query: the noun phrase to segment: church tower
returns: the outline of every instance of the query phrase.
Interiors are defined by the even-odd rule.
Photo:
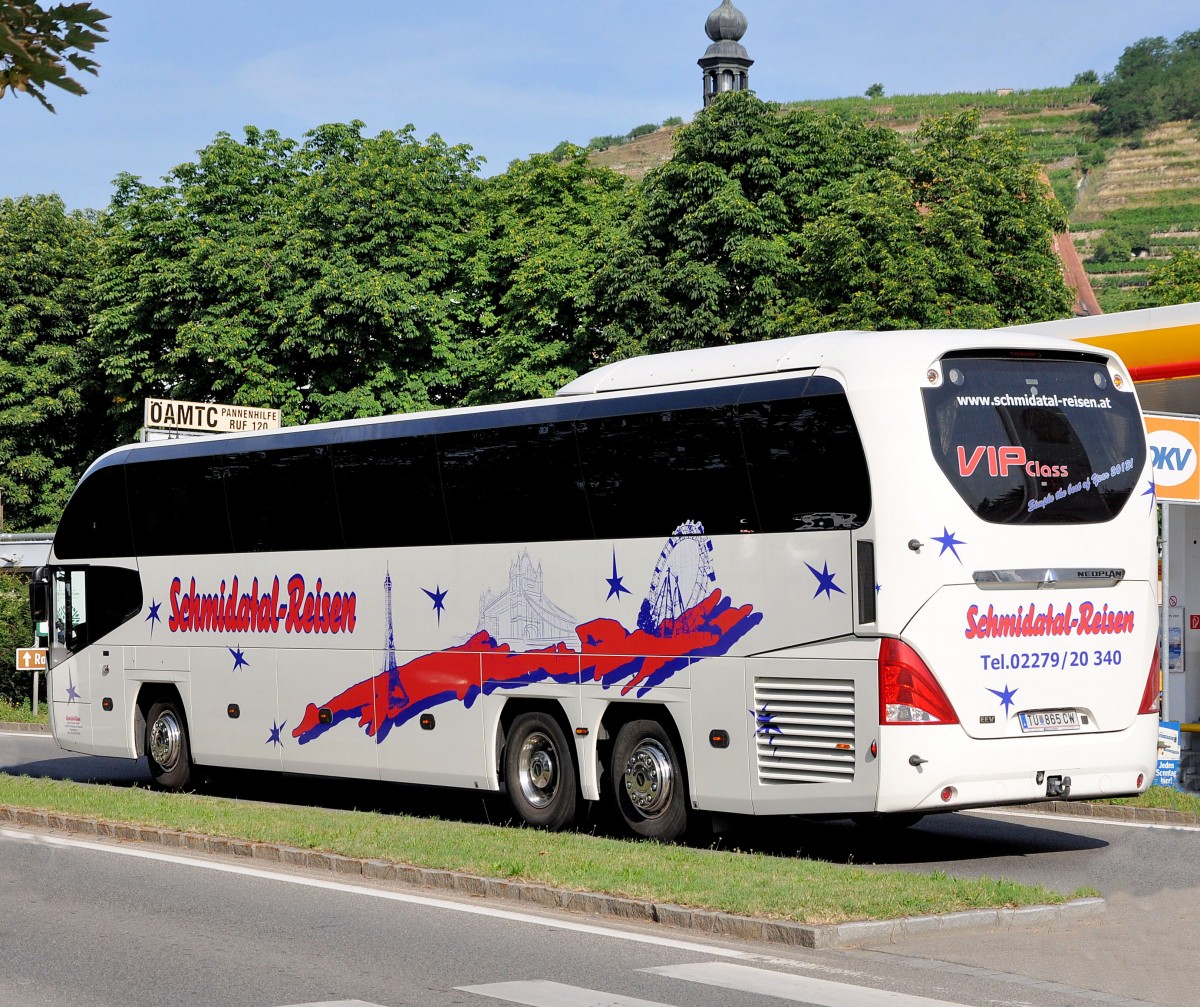
[[[703,99],[704,107],[708,107],[718,94],[728,91],[739,91],[748,89],[748,71],[753,62],[745,48],[740,42],[748,27],[747,19],[741,11],[734,7],[731,0],[722,0],[722,4],[707,17],[705,30],[712,43],[698,62],[703,72],[704,88]]]

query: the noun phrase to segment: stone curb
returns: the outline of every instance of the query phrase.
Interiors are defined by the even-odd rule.
[[[0,722],[0,731],[20,733],[43,734],[50,734],[49,724],[39,723],[6,722]]]
[[[1057,906],[1033,906],[1015,909],[972,910],[939,915],[825,925],[808,925],[790,921],[763,919],[539,885],[481,877],[452,871],[417,867],[376,859],[359,859],[326,852],[95,819],[0,805],[0,823],[54,830],[102,839],[145,843],[175,849],[333,873],[340,877],[426,888],[464,896],[504,899],[532,908],[564,911],[646,923],[656,923],[706,935],[809,948],[841,948],[870,942],[893,941],[912,935],[975,929],[1009,929],[1091,918],[1104,914],[1106,906],[1102,898],[1079,899]]]

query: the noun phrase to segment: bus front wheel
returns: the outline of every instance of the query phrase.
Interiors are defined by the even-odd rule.
[[[675,747],[665,728],[656,720],[635,720],[626,724],[618,731],[612,750],[612,777],[615,801],[626,827],[638,836],[670,842],[683,834],[687,826],[686,787]]]
[[[185,720],[178,704],[173,701],[155,702],[150,708],[147,720],[145,747],[149,769],[155,785],[163,789],[176,790],[185,788],[191,782],[191,768],[190,749]]]
[[[548,714],[535,712],[521,715],[514,722],[508,734],[504,755],[505,777],[510,801],[517,815],[528,824],[553,831],[560,830],[572,824],[576,813],[576,784],[574,760],[570,744],[556,720]]]

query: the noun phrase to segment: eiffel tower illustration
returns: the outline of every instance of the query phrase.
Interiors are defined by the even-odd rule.
[[[388,675],[388,690],[389,699],[402,700],[406,703],[407,697],[400,680],[395,648],[392,597],[392,582],[389,568],[386,573],[384,582],[385,592],[386,634],[385,652],[382,671]]]

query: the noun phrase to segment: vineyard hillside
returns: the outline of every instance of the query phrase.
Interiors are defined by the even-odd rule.
[[[1120,141],[1099,137],[1093,122],[1092,85],[1031,90],[931,95],[899,95],[878,99],[848,98],[790,104],[860,116],[869,123],[912,133],[926,117],[977,109],[984,128],[1008,128],[1022,136],[1035,160],[1044,165],[1056,195],[1068,211],[1072,238],[1102,309],[1117,310],[1144,281],[1151,263],[1169,258],[1178,248],[1200,249],[1200,122],[1192,120],[1161,125],[1135,140]],[[591,153],[591,161],[637,179],[671,157],[675,126],[665,127]]]

